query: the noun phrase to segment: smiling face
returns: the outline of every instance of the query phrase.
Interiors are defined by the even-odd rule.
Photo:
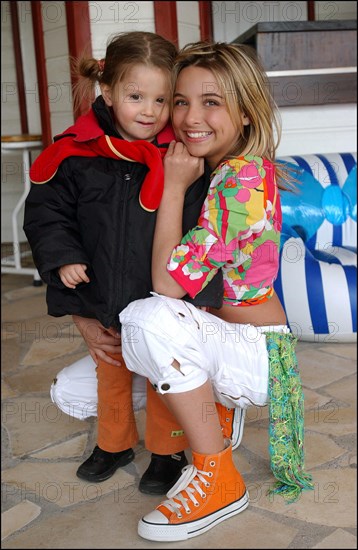
[[[176,135],[187,147],[191,155],[205,158],[213,170],[220,162],[232,149],[237,142],[240,130],[233,121],[227,109],[225,96],[212,72],[205,68],[197,66],[190,66],[181,70],[177,80],[174,97],[173,124]],[[243,125],[249,124],[249,119],[243,114],[241,117]]]
[[[106,105],[113,108],[116,127],[121,136],[128,141],[141,140],[152,141],[168,122],[169,116],[170,83],[168,74],[163,70],[155,67],[138,64],[128,70],[123,79],[112,88],[107,85],[100,86]]]

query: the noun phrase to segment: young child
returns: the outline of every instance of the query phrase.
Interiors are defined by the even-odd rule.
[[[139,534],[144,538],[157,541],[183,540],[202,534],[224,520],[241,512],[248,506],[249,499],[245,484],[232,459],[232,443],[223,436],[214,404],[216,400],[229,407],[270,404],[270,445],[271,467],[279,483],[274,490],[292,501],[299,496],[303,488],[312,488],[309,475],[303,472],[303,398],[294,350],[295,339],[288,329],[283,309],[273,289],[273,283],[277,275],[281,220],[280,200],[277,182],[281,172],[275,165],[275,146],[274,128],[279,129],[265,74],[253,50],[241,45],[196,43],[185,47],[179,54],[175,68],[177,77],[174,96],[173,125],[178,141],[170,144],[165,159],[165,188],[157,219],[153,250],[152,271],[154,290],[160,294],[132,303],[121,313],[123,354],[128,368],[148,378],[183,427],[192,450],[193,464],[184,468],[182,476],[167,494],[168,499],[139,521]],[[203,171],[204,157],[212,171],[210,188],[197,225],[183,236],[182,227],[183,207],[186,187]],[[187,292],[194,298],[220,270],[225,281],[223,306],[206,313],[179,299]]]
[[[112,476],[116,470],[132,461],[138,437],[132,402],[132,373],[127,370],[121,356],[120,327],[117,316],[132,300],[147,297],[152,289],[151,274],[151,254],[157,208],[162,194],[163,176],[162,156],[174,135],[168,126],[172,67],[177,52],[174,45],[156,34],[144,32],[128,32],[114,37],[107,46],[105,60],[84,59],[78,64],[79,82],[75,98],[82,100],[92,96],[95,85],[99,83],[101,94],[94,102],[88,114],[82,116],[39,156],[31,168],[30,176],[33,184],[26,201],[24,229],[32,249],[34,260],[43,280],[48,284],[47,295],[48,313],[56,317],[71,314],[90,351],[93,361],[85,359],[62,370],[55,379],[51,389],[52,399],[63,411],[83,419],[91,415],[98,415],[98,441],[93,453],[77,470],[78,477],[93,482],[100,482]],[[187,441],[181,428],[149,385],[147,399],[146,447],[152,452],[151,462],[140,482],[140,491],[164,495],[174,482],[187,462],[184,451]],[[210,180],[202,176],[186,193],[183,222],[187,230],[196,223]],[[207,293],[202,293],[194,303],[200,306],[220,305],[222,301],[222,281],[218,279]],[[229,433],[235,413],[226,411]]]

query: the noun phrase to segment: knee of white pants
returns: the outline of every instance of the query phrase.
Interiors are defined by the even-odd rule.
[[[184,376],[171,365],[166,371],[167,374],[163,376],[155,382],[151,382],[154,388],[158,393],[164,394],[171,393],[171,394],[182,393],[194,390],[203,385],[208,379],[207,373],[200,369],[193,370],[190,374]],[[174,373],[169,372],[171,367],[173,369]]]
[[[164,340],[157,335],[143,330],[138,327],[136,339],[131,341],[122,340],[122,353],[128,369],[148,379],[158,393],[179,393],[192,390],[204,384],[208,378],[207,372],[204,367],[205,361],[200,352],[193,347],[183,347],[176,342]],[[174,359],[178,364],[178,370],[174,365]]]
[[[55,378],[50,389],[50,395],[53,402],[63,412],[78,419],[83,420],[92,416],[97,416],[97,404],[98,400],[97,393],[97,386],[96,365],[90,356],[86,356],[80,360],[61,370]]]

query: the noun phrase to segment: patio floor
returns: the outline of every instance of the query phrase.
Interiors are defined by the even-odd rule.
[[[137,520],[161,501],[160,497],[142,495],[137,488],[140,477],[148,465],[150,456],[143,446],[144,410],[137,413],[138,426],[141,437],[134,462],[116,472],[112,478],[100,484],[91,484],[80,480],[74,475],[80,463],[89,456],[96,442],[96,418],[81,422],[63,414],[50,402],[49,386],[59,370],[87,354],[85,346],[70,317],[53,318],[46,315],[45,286],[33,287],[31,275],[2,275],[2,548],[95,549],[128,548],[283,548],[290,549],[321,548],[340,549],[357,548],[356,531],[356,345],[330,342],[318,343],[298,342],[297,352],[305,394],[306,466],[313,476],[315,490],[305,492],[296,503],[287,506],[280,497],[268,498],[265,493],[274,480],[269,469],[267,407],[248,409],[242,443],[234,453],[235,460],[246,482],[250,495],[250,505],[245,512],[222,523],[202,536],[178,543],[150,543],[137,535]]]

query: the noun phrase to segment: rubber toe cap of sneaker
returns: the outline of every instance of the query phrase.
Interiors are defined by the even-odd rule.
[[[141,521],[154,524],[167,525],[169,522],[167,517],[158,510],[155,510],[143,517]]]

